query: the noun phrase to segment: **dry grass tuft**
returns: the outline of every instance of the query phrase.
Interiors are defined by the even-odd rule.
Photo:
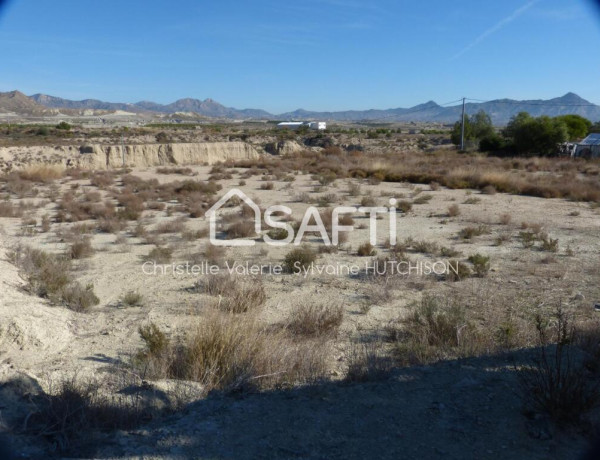
[[[455,217],[460,215],[461,213],[460,208],[457,204],[453,204],[448,207],[448,216],[451,217]]]
[[[95,252],[91,244],[91,239],[88,237],[82,237],[72,243],[68,251],[68,256],[72,259],[79,259],[88,258],[94,255]]]
[[[47,165],[42,164],[38,165],[31,165],[24,169],[19,171],[19,177],[23,180],[41,183],[48,183],[53,181],[62,177],[65,171],[63,167],[55,165]]]
[[[559,305],[551,321],[547,321],[538,315],[536,319],[536,329],[538,333],[538,349],[536,359],[528,366],[518,369],[524,404],[529,411],[545,413],[556,422],[563,425],[580,423],[585,416],[600,403],[600,386],[596,377],[592,376],[581,359],[576,355],[582,352],[575,346],[576,331],[569,316]]]
[[[75,311],[86,311],[92,306],[96,305],[100,302],[93,290],[93,285],[83,287],[72,278],[70,260],[62,256],[47,253],[37,249],[17,247],[9,254],[11,260],[21,271],[27,283],[25,289],[41,297],[47,298],[53,303],[65,306]]]
[[[365,242],[358,247],[357,251],[357,255],[361,257],[364,257],[373,256],[377,254],[377,252],[374,246],[369,242]]]
[[[348,367],[345,380],[351,382],[363,382],[380,380],[386,378],[389,374],[392,368],[393,363],[384,351],[383,343],[362,340],[357,342],[353,342],[348,353]]]
[[[219,390],[228,392],[271,388],[315,382],[325,377],[327,368],[325,362],[328,347],[324,343],[317,347],[311,342],[299,343],[290,340],[282,333],[273,331],[261,325],[251,316],[229,315],[215,312],[201,319],[195,328],[191,330],[185,339],[176,344],[171,344],[157,327],[145,334],[146,347],[137,356],[137,365],[146,370],[151,377],[160,378],[172,378],[197,381],[203,384],[206,391]]]
[[[217,308],[225,312],[237,314],[246,313],[257,310],[264,305],[267,299],[265,289],[260,280],[243,281],[227,273],[208,276],[206,280],[197,286],[207,294],[219,297]]]
[[[344,314],[343,306],[337,305],[328,305],[313,303],[311,304],[299,306],[294,309],[286,325],[286,329],[290,332],[295,335],[307,337],[316,337],[330,335],[335,336],[343,320]]]

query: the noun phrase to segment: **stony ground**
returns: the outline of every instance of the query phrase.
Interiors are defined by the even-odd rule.
[[[359,277],[274,275],[262,276],[268,298],[259,320],[278,325],[295,305],[312,302],[342,304],[345,316],[331,352],[331,382],[303,388],[239,396],[212,395],[188,404],[181,411],[136,430],[105,435],[68,453],[74,457],[111,458],[576,458],[586,445],[581,433],[556,431],[544,418],[528,420],[522,413],[511,357],[470,359],[395,371],[389,379],[361,384],[343,383],[350,344],[359,337],[379,332],[386,324],[404,314],[408,306],[426,293],[449,295],[456,292],[481,298],[493,305],[494,299],[538,299],[562,301],[593,316],[593,303],[600,300],[599,272],[600,212],[585,203],[499,194],[489,195],[467,190],[429,189],[428,185],[360,183],[361,195],[355,198],[346,193],[351,180],[340,180],[317,194],[313,178],[299,174],[293,183],[274,181],[274,190],[262,190],[259,176],[249,178],[242,187],[237,172],[232,179],[219,181],[225,191],[236,185],[263,205],[286,204],[299,218],[309,204],[295,199],[302,192],[314,197],[334,192],[333,205],[360,205],[361,197],[370,195],[378,205],[386,205],[389,197],[414,201],[424,195],[431,197],[396,217],[399,241],[409,238],[459,250],[461,260],[477,252],[491,257],[491,271],[485,279],[473,278],[456,283],[441,282],[434,276],[407,277],[394,282],[391,299],[379,300],[374,294],[378,287]],[[123,367],[141,344],[137,328],[152,321],[172,336],[181,335],[191,321],[200,321],[210,304],[206,297],[189,291],[198,276],[149,276],[142,271],[143,257],[153,248],[127,231],[116,234],[92,234],[92,244],[97,252],[90,258],[76,261],[76,279],[83,284],[92,283],[101,303],[86,313],[76,313],[25,293],[18,269],[8,261],[7,253],[19,242],[56,253],[66,250],[67,242],[59,235],[74,224],[52,224],[51,232],[24,235],[21,219],[0,217],[0,380],[0,406],[6,426],[21,422],[31,409],[27,394],[51,390],[52,383],[71,376],[96,377],[109,381],[115,367]],[[320,255],[319,264],[364,264],[367,259],[356,255],[356,248],[370,238],[365,216],[355,213],[355,229],[340,252]],[[279,264],[288,250],[259,243],[252,248],[228,249],[225,258],[230,261]],[[526,226],[539,226],[560,244],[556,254],[525,248],[516,236]],[[177,233],[160,236],[175,251],[173,260],[183,262],[206,245],[206,237],[187,241]],[[16,438],[17,449],[24,458],[46,455],[51,447],[42,440],[20,435]],[[165,211],[145,211],[141,221],[149,230],[183,216]],[[166,182],[181,179],[180,175],[164,175],[152,169],[132,171],[138,177]],[[490,232],[466,241],[457,235],[462,228],[482,225]],[[130,290],[143,294],[143,305],[123,308],[121,299]],[[88,180],[59,179],[61,192],[78,183],[79,190],[93,190]],[[387,255],[385,218],[378,227],[378,255]],[[26,218],[54,212],[55,204],[46,200],[41,208],[27,210]],[[185,219],[186,230],[207,229],[207,218]],[[193,167],[195,180],[209,177],[209,167]],[[410,251],[415,260],[436,260],[435,256]],[[159,394],[168,382],[151,384],[153,395]],[[447,208],[458,204],[461,214],[450,218]]]

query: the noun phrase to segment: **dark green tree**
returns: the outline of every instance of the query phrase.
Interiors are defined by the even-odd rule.
[[[590,127],[588,131],[588,134],[596,133],[600,133],[600,121],[599,121],[590,126]]]
[[[492,136],[495,132],[489,115],[483,111],[480,111],[471,117],[465,114],[465,141],[479,141],[484,138]],[[461,122],[457,121],[454,126],[451,135],[452,142],[456,145],[460,145],[461,137]]]
[[[526,113],[521,113],[513,117],[503,133],[506,137],[512,141],[513,147],[517,154],[526,155],[532,155],[536,154],[546,156],[552,155],[556,153],[558,144],[567,141],[569,135],[567,126],[563,120],[546,116],[535,118]]]
[[[557,120],[564,122],[567,127],[568,133],[568,140],[571,141],[579,140],[586,137],[592,125],[591,121],[581,116],[573,114],[565,115],[556,117]]]

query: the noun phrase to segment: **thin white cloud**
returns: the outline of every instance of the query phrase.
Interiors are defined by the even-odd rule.
[[[542,0],[531,0],[500,21],[495,25],[484,32],[473,41],[451,58],[452,61],[460,57],[477,45],[493,34],[499,31],[518,18],[537,3]]]

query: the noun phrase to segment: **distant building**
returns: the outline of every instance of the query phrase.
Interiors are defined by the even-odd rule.
[[[600,158],[600,132],[591,134],[576,145],[575,151],[573,155],[574,157],[589,158]]]
[[[296,130],[300,128],[305,126],[310,129],[317,130],[323,130],[327,129],[326,122],[282,122],[278,123],[277,127],[283,129],[287,129]]]
[[[308,125],[310,129],[317,130],[325,130],[327,129],[326,122],[309,122]]]
[[[290,129],[294,130],[298,129],[303,126],[304,126],[304,122],[280,122],[282,123],[278,123],[277,127],[279,128],[286,129]]]

